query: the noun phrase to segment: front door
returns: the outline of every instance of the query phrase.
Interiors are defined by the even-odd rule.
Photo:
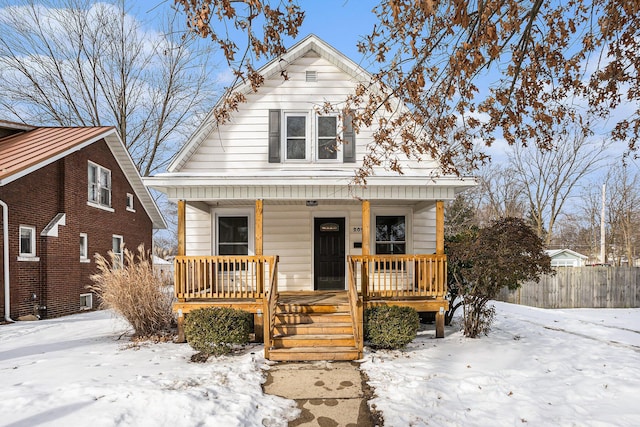
[[[314,218],[314,290],[345,290],[345,240],[346,236],[345,223],[345,218]]]

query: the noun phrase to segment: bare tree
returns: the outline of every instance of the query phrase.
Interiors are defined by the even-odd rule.
[[[604,143],[591,142],[579,126],[564,132],[558,132],[558,138],[550,150],[539,150],[533,147],[514,146],[510,156],[510,163],[523,190],[529,206],[529,213],[538,236],[548,245],[551,241],[555,224],[569,198],[575,195],[584,177],[598,168],[602,161],[605,148]]]
[[[609,229],[609,244],[617,265],[621,265],[624,257],[631,266],[637,254],[637,246],[640,241],[640,180],[637,173],[633,174],[628,166],[618,165],[611,168],[606,178],[607,188],[607,214]]]
[[[125,0],[114,0],[98,3],[87,0],[66,0],[49,3],[30,0],[3,2],[0,15],[0,104],[8,119],[42,125],[85,126],[111,125],[116,127],[142,175],[146,176],[165,167],[179,142],[193,130],[196,116],[211,107],[214,87],[209,59],[209,48],[191,36],[185,36],[184,19],[172,12],[162,17],[161,27],[151,29],[128,13]]]
[[[516,171],[507,166],[503,166],[494,163],[490,163],[484,167],[480,168],[478,174],[479,185],[474,191],[480,199],[478,203],[479,216],[482,224],[487,225],[492,222],[504,217],[509,217],[524,218],[527,204],[524,196],[524,189],[522,184],[522,180],[518,179]]]

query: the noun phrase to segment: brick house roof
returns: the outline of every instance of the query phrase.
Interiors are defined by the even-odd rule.
[[[0,138],[0,186],[5,185],[27,174],[56,161],[97,141],[104,139],[109,147],[153,223],[154,228],[167,228],[164,220],[148,190],[144,185],[137,169],[124,145],[118,136],[114,127],[35,127],[25,126],[23,131]],[[20,131],[15,126],[13,130]]]

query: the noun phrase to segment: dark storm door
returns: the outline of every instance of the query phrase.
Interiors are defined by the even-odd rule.
[[[314,290],[345,290],[345,238],[346,234],[345,225],[345,218],[314,218]]]

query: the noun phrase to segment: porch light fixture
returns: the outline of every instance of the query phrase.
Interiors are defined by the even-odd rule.
[[[306,202],[306,206],[309,207],[314,207],[318,205],[318,202],[315,200],[307,200]]]

